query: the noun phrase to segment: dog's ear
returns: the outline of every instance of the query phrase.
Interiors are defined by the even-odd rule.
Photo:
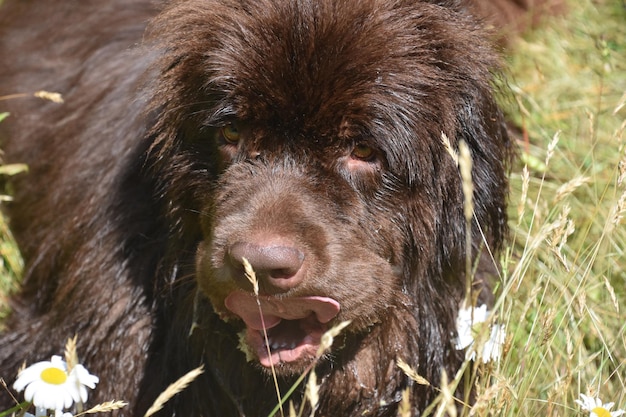
[[[510,139],[504,118],[501,111],[495,101],[494,94],[490,89],[479,93],[469,99],[459,110],[458,119],[459,129],[457,133],[457,139],[465,142],[469,148],[471,157],[472,169],[474,217],[473,228],[473,241],[477,244],[483,243],[490,246],[491,250],[495,252],[499,250],[504,241],[508,229],[506,207],[508,188],[508,173],[515,151],[514,146]],[[487,240],[483,242],[483,235],[487,235]]]

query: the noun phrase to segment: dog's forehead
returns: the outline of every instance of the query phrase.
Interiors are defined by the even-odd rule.
[[[176,120],[195,117],[202,126],[220,126],[236,120],[273,130],[278,138],[340,137],[343,132],[351,140],[359,137],[378,138],[375,144],[400,163],[408,153],[423,154],[440,143],[442,132],[453,139],[463,127],[459,122],[460,114],[472,111],[471,102],[477,91],[490,91],[491,70],[497,63],[489,52],[488,43],[477,36],[478,25],[467,13],[453,7],[457,2],[451,0],[447,7],[436,1],[402,0],[365,0],[354,2],[335,0],[208,0],[201,2],[177,2],[152,25],[152,35],[163,54],[159,64],[163,69],[161,103]]]
[[[403,83],[403,77],[415,79],[415,66],[420,63],[404,58],[415,45],[407,46],[403,38],[415,29],[415,16],[406,16],[391,25],[381,22],[389,17],[384,11],[384,2],[366,0],[362,2],[322,1],[247,2],[232,11],[227,20],[221,21],[219,44],[207,52],[214,87],[227,97],[227,101],[238,117],[266,125],[286,126],[298,131],[343,129],[343,133],[354,132],[364,127],[357,125],[372,121],[374,109],[383,97],[389,99],[382,107],[389,109],[394,101],[406,104],[408,83]],[[407,94],[416,96],[420,93],[414,89]]]

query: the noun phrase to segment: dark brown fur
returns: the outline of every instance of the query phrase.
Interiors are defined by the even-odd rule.
[[[261,293],[279,298],[295,296],[332,296],[342,307],[333,322],[353,321],[316,369],[321,386],[318,416],[395,416],[402,390],[410,386],[415,416],[436,396],[434,389],[412,383],[394,363],[402,357],[436,387],[443,369],[452,376],[464,357],[453,348],[454,322],[465,288],[465,227],[460,173],[440,140],[444,132],[456,147],[461,139],[468,143],[474,160],[475,222],[472,229],[472,254],[481,257],[475,287],[485,300],[491,296],[485,281],[496,269],[484,254],[481,230],[493,252],[500,248],[506,231],[506,166],[512,149],[491,86],[499,62],[480,25],[459,1],[371,0],[348,1],[196,0],[174,2],[161,11],[149,1],[82,0],[61,2],[6,1],[0,12],[0,95],[44,89],[63,93],[64,105],[25,97],[0,103],[13,114],[2,126],[7,161],[28,163],[31,171],[14,181],[15,201],[9,205],[12,227],[26,261],[23,291],[12,300],[13,313],[0,337],[0,376],[11,381],[20,365],[61,353],[66,339],[78,333],[80,360],[101,379],[89,403],[118,399],[131,401],[123,415],[141,415],[166,385],[196,366],[205,364],[205,373],[169,404],[164,413],[185,416],[266,416],[277,402],[268,372],[237,349],[242,324],[224,307],[224,298],[235,289],[252,290],[232,260],[235,243],[264,247],[277,242],[305,256],[298,277],[283,282],[260,273]],[[279,384],[285,392],[309,362],[278,363]],[[220,127],[236,122],[242,138],[236,147],[220,138]],[[351,151],[362,144],[375,153],[363,159]]]

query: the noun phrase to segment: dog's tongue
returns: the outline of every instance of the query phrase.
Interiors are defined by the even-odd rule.
[[[279,299],[271,297],[259,297],[262,315],[260,313],[256,297],[252,294],[240,291],[235,291],[226,297],[224,303],[227,308],[242,319],[249,328],[257,330],[269,329],[278,325],[283,320],[297,320],[305,318],[314,313],[319,323],[327,323],[339,313],[340,305],[336,300],[326,297],[314,296]]]

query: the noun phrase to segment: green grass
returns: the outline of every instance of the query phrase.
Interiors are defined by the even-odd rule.
[[[511,174],[510,217],[512,244],[503,262],[506,273],[501,282],[498,304],[499,321],[507,324],[506,352],[500,364],[483,372],[480,391],[487,393],[484,404],[480,399],[476,415],[521,416],[556,416],[575,415],[581,410],[574,401],[581,392],[598,395],[606,402],[615,402],[617,407],[626,409],[626,233],[626,179],[626,142],[623,134],[626,124],[626,107],[622,108],[626,90],[626,10],[621,2],[580,0],[570,2],[567,14],[515,44],[515,54],[510,58],[513,98],[507,112],[525,131],[520,144],[523,157]],[[522,171],[526,162],[530,175],[525,179]],[[498,389],[487,390],[494,383]]]
[[[616,408],[626,408],[626,218],[626,159],[626,23],[626,7],[618,0],[571,0],[568,12],[516,43],[510,63],[512,97],[504,103],[510,120],[523,127],[520,143],[521,159],[512,169],[510,204],[511,245],[502,260],[504,273],[498,288],[497,321],[506,325],[507,337],[503,358],[499,363],[477,367],[474,380],[478,387],[478,400],[474,410],[465,414],[480,416],[563,416],[584,415],[575,401],[581,393],[598,395],[606,402],[616,402]],[[14,289],[21,267],[4,221],[0,221],[0,295]],[[439,410],[436,403],[432,409],[432,416]]]
[[[6,296],[18,289],[18,284],[23,265],[21,257],[9,230],[7,222],[4,216],[0,212],[0,331],[2,328],[2,319],[8,312],[8,308],[6,300]],[[13,175],[24,170],[25,166],[18,164],[13,165],[6,165],[0,166],[0,177]],[[5,112],[0,112],[0,123],[10,114]],[[0,194],[0,204],[9,197]]]

